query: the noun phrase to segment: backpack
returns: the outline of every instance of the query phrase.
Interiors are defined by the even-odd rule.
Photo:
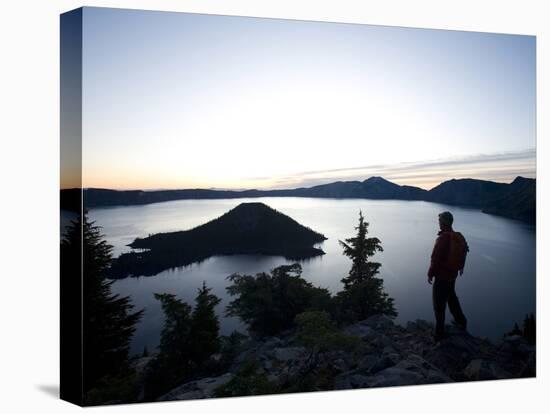
[[[459,232],[451,232],[450,238],[450,242],[449,253],[446,267],[453,271],[459,271],[463,269],[465,265],[466,258],[469,248],[467,243],[463,235]]]

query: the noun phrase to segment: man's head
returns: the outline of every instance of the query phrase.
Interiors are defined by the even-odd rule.
[[[439,225],[442,230],[444,227],[448,227],[446,228],[452,227],[452,225],[454,220],[453,215],[448,211],[446,211],[439,214]]]

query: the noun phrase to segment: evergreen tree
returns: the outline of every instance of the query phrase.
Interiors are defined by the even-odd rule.
[[[219,322],[214,309],[221,299],[210,293],[211,289],[204,284],[197,294],[195,307],[192,311],[190,306],[172,294],[155,294],[155,298],[160,301],[165,317],[165,321],[157,354],[148,366],[145,382],[145,400],[152,400],[193,377],[203,370],[205,362],[220,348],[219,327]]]
[[[111,252],[113,248],[104,239],[99,227],[89,221],[85,212],[83,218],[79,218],[68,227],[61,244],[61,270],[63,278],[72,277],[79,278],[79,274],[70,275],[64,274],[79,268],[73,265],[82,258],[83,341],[83,388],[85,393],[101,384],[110,382],[107,378],[123,375],[129,367],[129,344],[137,323],[142,316],[143,310],[133,312],[133,306],[129,297],[122,297],[111,292],[112,281],[106,279],[105,274],[112,260]],[[72,294],[78,295],[79,291]]]
[[[194,310],[193,310],[191,326],[191,342],[193,361],[199,365],[209,359],[211,355],[220,350],[219,326],[218,318],[214,310],[221,300],[211,292],[211,288],[207,288],[203,281],[203,286],[199,289]]]
[[[517,323],[514,323],[513,329],[506,335],[518,335],[522,336],[523,334],[522,330],[519,327]]]
[[[523,335],[527,341],[530,345],[534,345],[536,342],[536,323],[535,318],[533,313],[530,314],[525,316],[525,318],[523,324]]]
[[[337,294],[336,299],[340,314],[336,317],[341,321],[351,322],[364,319],[372,315],[381,313],[393,316],[397,315],[392,299],[383,291],[383,279],[376,277],[382,264],[369,260],[375,253],[383,250],[380,239],[373,237],[367,237],[369,223],[365,221],[361,211],[360,213],[356,236],[339,242],[343,248],[343,254],[349,257],[352,261],[352,266],[347,277],[343,278],[344,290]]]
[[[189,378],[194,369],[191,353],[190,333],[191,329],[191,308],[187,303],[183,302],[174,295],[166,293],[162,294],[154,294],[155,298],[161,302],[161,306],[165,316],[165,320],[161,335],[160,343],[157,354],[149,364],[147,370],[145,378],[145,400],[152,400]]]

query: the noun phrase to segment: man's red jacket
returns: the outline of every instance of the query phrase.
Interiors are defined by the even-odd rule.
[[[431,256],[431,264],[428,272],[428,276],[438,278],[444,280],[454,280],[458,275],[458,271],[449,268],[447,264],[450,248],[451,239],[453,236],[454,231],[451,229],[446,229],[439,232]]]

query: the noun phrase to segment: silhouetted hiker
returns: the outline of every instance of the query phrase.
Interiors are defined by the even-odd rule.
[[[453,323],[459,327],[465,330],[467,325],[467,320],[463,313],[457,296],[455,292],[455,282],[459,272],[462,276],[467,253],[469,250],[467,242],[461,233],[454,231],[452,227],[453,221],[453,216],[450,212],[446,211],[439,215],[439,224],[440,228],[431,257],[431,263],[428,273],[428,283],[433,284],[433,306],[435,315],[436,323],[434,338],[437,342],[444,337],[445,314],[447,303],[454,319]]]

